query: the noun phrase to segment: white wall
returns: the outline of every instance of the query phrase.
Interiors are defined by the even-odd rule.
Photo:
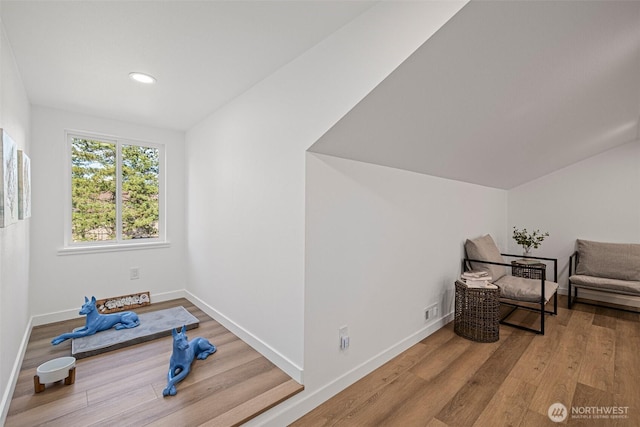
[[[559,281],[561,288],[566,289],[569,257],[575,249],[575,242],[577,238],[598,241],[640,243],[640,158],[640,141],[635,141],[610,150],[510,190],[508,194],[508,235],[511,236],[512,227],[546,230],[551,234],[533,254],[541,256],[559,258]],[[518,253],[522,252],[513,239],[509,238],[509,249]]]
[[[362,15],[200,123],[187,133],[188,199],[189,290],[195,298],[210,306],[209,312],[262,352],[295,379],[302,381],[304,317],[305,150],[310,146],[458,10],[466,2],[383,2],[368,10]]]
[[[3,424],[16,377],[12,376],[15,371],[13,366],[21,361],[23,352],[23,340],[29,335],[29,244],[30,222],[28,218],[6,228],[0,228],[0,400],[0,424]],[[0,125],[26,154],[31,155],[30,142],[30,105],[9,44],[5,34],[4,27],[0,21]]]
[[[43,321],[50,321],[56,312],[63,311],[62,317],[76,316],[85,295],[100,298],[150,290],[152,300],[165,294],[186,288],[185,262],[185,198],[184,133],[145,127],[42,107],[34,106],[32,110],[32,181],[33,193],[31,229],[32,238],[31,257],[31,283],[30,304],[31,314],[38,316],[45,315]],[[59,255],[57,251],[64,246],[65,192],[67,187],[65,130],[78,130],[123,137],[135,140],[164,144],[166,152],[167,216],[167,238],[170,242],[170,248],[161,248],[103,253]],[[140,280],[130,280],[129,272],[130,267],[140,267]]]
[[[310,153],[307,157],[307,224],[305,310],[305,384],[312,389],[328,386],[336,379],[356,373],[358,378],[433,332],[424,318],[424,308],[436,302],[439,306],[439,319],[453,313],[454,282],[460,273],[464,240],[490,233],[502,249],[505,243],[506,191],[381,166]],[[348,324],[351,339],[348,351],[339,351],[338,328]]]

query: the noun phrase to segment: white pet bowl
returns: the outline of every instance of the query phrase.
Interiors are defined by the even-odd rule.
[[[62,357],[60,358],[53,359],[44,363],[37,368],[37,374],[39,378],[39,382],[43,384],[56,382],[64,379],[69,376],[69,370],[75,366],[76,359],[73,357]]]

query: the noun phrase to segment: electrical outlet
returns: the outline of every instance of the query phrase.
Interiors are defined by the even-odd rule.
[[[425,321],[431,321],[438,317],[438,304],[436,303],[431,305],[424,309]]]
[[[341,341],[340,346],[341,350],[347,350],[349,346],[350,342],[350,340],[349,336],[345,336],[341,338]]]
[[[350,342],[350,340],[348,332],[348,328],[346,325],[339,328],[339,340],[340,350],[344,351],[348,349]]]
[[[132,267],[130,270],[130,280],[136,280],[140,278],[140,274],[139,267]]]

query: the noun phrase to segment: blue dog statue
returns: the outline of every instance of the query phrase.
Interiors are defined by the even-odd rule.
[[[185,331],[184,324],[180,332],[172,328],[173,342],[173,352],[170,359],[170,364],[167,387],[163,391],[163,396],[173,395],[177,395],[176,384],[181,381],[189,374],[193,360],[196,358],[203,360],[216,351],[216,347],[210,343],[207,339],[201,337],[197,337],[189,341]]]
[[[96,300],[94,295],[90,301],[85,295],[85,301],[79,313],[81,315],[86,315],[86,322],[85,326],[69,333],[64,333],[56,337],[51,341],[54,346],[68,339],[84,337],[95,334],[95,333],[113,328],[117,329],[134,328],[140,324],[139,319],[136,313],[130,311],[118,313],[106,314],[100,314],[96,309]]]

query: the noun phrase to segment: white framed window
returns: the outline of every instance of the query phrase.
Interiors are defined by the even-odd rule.
[[[163,145],[81,132],[66,131],[67,153],[67,210],[65,229],[65,246],[61,252],[65,253],[142,248],[166,244],[164,161],[165,151]]]

